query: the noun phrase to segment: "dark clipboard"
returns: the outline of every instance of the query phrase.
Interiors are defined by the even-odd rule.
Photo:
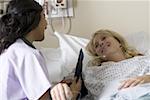
[[[78,79],[82,77],[82,73],[83,61],[84,55],[82,49],[80,49],[78,60],[76,66],[74,77],[77,77],[76,83],[78,80]]]
[[[78,82],[79,78],[82,80],[80,93],[77,97],[77,100],[80,98],[81,98],[87,95],[88,93],[88,91],[86,87],[85,86],[84,81],[82,77],[82,74],[83,62],[84,55],[82,49],[80,49],[80,50],[77,63],[76,65],[74,77],[77,77],[76,82]],[[64,80],[62,80],[61,83],[67,83],[69,87],[72,83],[68,83]]]
[[[79,80],[79,77],[82,81],[80,93],[80,95],[78,95],[77,100],[79,99],[79,96],[81,98],[87,95],[88,93],[88,91],[86,87],[85,86],[84,81],[82,77],[82,73],[83,63],[84,55],[82,49],[80,49],[78,60],[76,66],[74,77],[77,77],[76,82]]]

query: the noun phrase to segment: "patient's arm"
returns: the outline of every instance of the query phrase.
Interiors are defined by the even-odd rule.
[[[120,89],[131,87],[137,86],[137,85],[146,83],[150,83],[150,75],[142,75],[144,76],[140,76],[133,78],[129,78],[131,79],[124,80],[119,88]]]

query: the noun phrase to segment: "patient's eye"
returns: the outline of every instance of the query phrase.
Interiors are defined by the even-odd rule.
[[[98,46],[98,43],[95,43],[95,48],[99,47]]]
[[[101,39],[102,41],[106,39],[106,36],[103,36]]]

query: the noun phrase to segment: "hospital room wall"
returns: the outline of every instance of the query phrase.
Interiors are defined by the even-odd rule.
[[[149,15],[148,20],[148,30],[149,40],[150,42],[150,0],[148,3],[148,15],[149,13],[148,17]]]
[[[73,1],[74,7],[74,17],[71,18],[72,25],[71,26],[71,30],[70,34],[87,38],[90,38],[91,34],[97,30],[103,28],[107,29],[111,29],[120,33],[125,34],[130,34],[138,32],[143,32],[149,35],[150,38],[150,2],[149,0],[75,0]],[[58,42],[57,38],[53,35],[52,36],[52,31],[50,25],[49,25],[47,31],[46,29],[45,39],[43,42],[34,44],[38,47],[42,46],[43,47],[58,47]],[[66,33],[68,30],[69,24],[69,20],[67,19],[65,19],[65,26],[62,27],[61,21],[63,20],[61,19],[53,19],[53,25],[56,31],[57,31],[61,33]]]

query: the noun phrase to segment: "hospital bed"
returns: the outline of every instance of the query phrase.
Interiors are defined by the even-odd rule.
[[[80,48],[82,48],[84,53],[83,67],[83,71],[86,66],[88,62],[91,58],[88,54],[85,49],[86,44],[89,42],[89,39],[86,39],[82,37],[72,36],[74,35],[68,35],[61,33],[55,32],[54,34],[57,38],[59,42],[59,47],[57,48],[42,48],[41,51],[43,54],[45,58],[46,62],[46,64],[48,68],[49,75],[51,82],[58,82],[63,79],[63,77],[67,75],[75,68],[77,61]],[[150,54],[150,48],[148,34],[147,34],[144,32],[139,32],[128,35],[124,35],[125,38],[130,45],[134,47],[142,53],[146,54]]]

